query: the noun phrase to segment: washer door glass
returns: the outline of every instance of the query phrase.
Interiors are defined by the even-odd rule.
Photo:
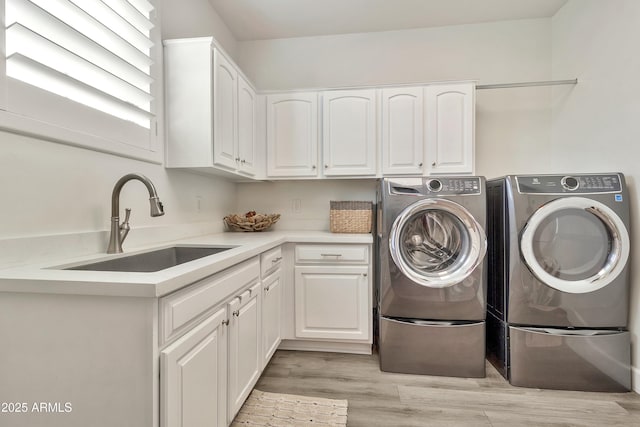
[[[629,250],[629,240],[627,232],[619,217],[608,207],[599,202],[581,197],[572,197],[553,201],[542,207],[531,216],[522,233],[521,246],[524,259],[531,272],[542,282],[561,291],[576,293],[590,292],[611,283],[622,271],[627,262]]]
[[[455,285],[468,277],[483,260],[486,250],[486,237],[482,228],[467,210],[457,203],[442,199],[424,199],[406,208],[396,219],[393,225],[390,237],[390,245],[392,258],[403,274],[419,284],[430,287],[439,288]]]

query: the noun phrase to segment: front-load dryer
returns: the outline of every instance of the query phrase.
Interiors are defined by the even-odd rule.
[[[378,192],[378,233],[379,262],[378,289],[380,366],[383,371],[466,377],[483,377],[485,373],[486,260],[486,245],[485,225],[486,217],[485,180],[481,177],[422,177],[418,178],[389,178],[382,180]]]
[[[630,338],[627,329],[629,299],[629,203],[623,175],[618,173],[605,174],[555,175],[519,175],[490,180],[488,184],[489,242],[488,351],[490,359],[513,385],[544,388],[602,391],[622,391],[630,389]]]

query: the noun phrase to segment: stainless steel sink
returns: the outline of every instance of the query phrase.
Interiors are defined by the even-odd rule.
[[[191,261],[222,252],[233,248],[235,246],[201,247],[176,246],[143,253],[136,254],[98,262],[65,268],[67,270],[107,271],[122,272],[154,272],[162,270]]]

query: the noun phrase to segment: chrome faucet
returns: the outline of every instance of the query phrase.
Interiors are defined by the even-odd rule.
[[[146,186],[150,197],[150,216],[155,217],[164,215],[163,206],[158,197],[154,186],[148,178],[142,175],[132,173],[124,176],[117,181],[112,192],[112,206],[111,225],[110,238],[108,246],[107,253],[123,253],[122,244],[127,236],[130,229],[129,220],[131,209],[126,208],[125,218],[122,224],[119,223],[119,198],[122,187],[130,180],[139,180]]]

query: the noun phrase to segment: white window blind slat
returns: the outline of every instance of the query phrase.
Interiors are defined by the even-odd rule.
[[[117,0],[102,0],[105,4],[125,19],[142,33],[148,36],[152,28],[154,28],[154,24],[136,8],[127,1]]]
[[[150,94],[141,90],[65,49],[44,38],[19,24],[14,24],[6,30],[7,56],[18,53],[84,84],[92,87],[96,90],[109,94],[123,101],[131,104],[149,113],[152,99]],[[21,79],[21,74],[7,74],[11,77]]]
[[[130,4],[143,14],[146,17],[150,17],[151,12],[154,10],[154,7],[149,1],[145,0],[128,0],[129,5]]]
[[[7,75],[12,76],[20,76],[19,80],[34,86],[39,87],[57,95],[64,97],[85,105],[93,107],[110,115],[135,123],[140,126],[149,129],[152,115],[146,111],[136,108],[132,105],[95,89],[59,72],[19,54],[14,54],[6,59]]]
[[[150,68],[153,62],[148,54],[144,53],[112,31],[104,26],[100,21],[89,15],[84,11],[68,0],[27,0],[68,25],[79,33],[94,41],[105,48],[142,71],[148,74],[150,73]],[[17,0],[7,0],[7,5],[13,2]],[[20,22],[20,17],[17,17],[15,21]]]
[[[6,23],[7,27],[17,22],[19,17],[20,24],[30,29],[58,45],[74,53],[101,68],[126,81],[140,89],[148,93],[153,80],[150,76],[80,33],[34,4],[27,0],[11,0],[8,4],[8,18]]]
[[[146,55],[150,55],[150,49],[153,45],[147,34],[142,33],[112,9],[100,0],[69,0],[88,15],[92,17],[106,28],[118,35]]]

